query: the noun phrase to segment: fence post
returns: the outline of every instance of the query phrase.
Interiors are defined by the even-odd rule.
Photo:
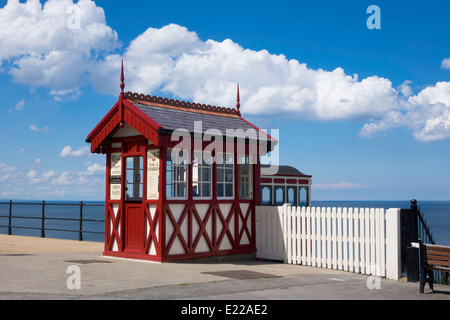
[[[80,222],[79,235],[78,239],[79,241],[83,241],[82,229],[83,219],[83,201],[81,201],[80,204]]]
[[[41,221],[42,219],[41,226],[41,237],[44,238],[45,238],[45,201],[42,201],[42,214]]]
[[[398,280],[401,275],[401,253],[400,230],[400,209],[388,209],[386,216],[386,277],[389,279]]]
[[[12,227],[12,200],[10,200],[9,207],[9,216],[8,231],[8,235],[11,235],[12,233],[12,229],[11,231]]]
[[[413,199],[411,201],[411,207],[409,215],[406,219],[407,223],[409,227],[406,235],[407,241],[407,246],[405,249],[407,280],[409,282],[415,282],[419,281],[419,261],[417,249],[412,247],[410,243],[418,241],[418,213],[417,200]]]

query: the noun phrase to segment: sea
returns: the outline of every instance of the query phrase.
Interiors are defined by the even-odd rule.
[[[80,223],[80,202],[72,201],[45,201],[44,213],[46,218],[45,228],[55,230],[45,230],[45,237],[78,240]],[[41,233],[42,219],[42,201],[35,201],[13,200],[12,213],[12,235],[35,236],[39,237]],[[436,244],[450,246],[450,201],[418,201],[418,205],[426,220],[435,239]],[[104,242],[104,223],[97,220],[104,220],[105,215],[104,202],[100,201],[83,202],[83,219],[97,221],[83,221],[82,229],[89,232],[83,233],[83,240]],[[406,209],[410,208],[410,200],[405,201],[312,201],[311,205],[315,207],[370,208],[401,208]],[[8,234],[9,200],[0,200],[0,234]],[[57,229],[70,230],[74,231],[57,231]],[[21,227],[36,228],[34,229],[25,229]],[[59,219],[73,219],[67,221]]]

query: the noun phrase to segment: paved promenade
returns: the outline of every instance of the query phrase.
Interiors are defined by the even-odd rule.
[[[222,263],[168,263],[164,264],[102,257],[103,243],[31,237],[0,235],[0,299],[57,299],[68,300],[117,299],[124,300],[135,299],[218,300],[236,301],[241,300],[308,300],[312,299],[365,300],[450,300],[450,287],[435,286],[435,292],[430,292],[427,285],[425,294],[419,294],[419,284],[388,280],[340,271],[262,261],[242,261]]]

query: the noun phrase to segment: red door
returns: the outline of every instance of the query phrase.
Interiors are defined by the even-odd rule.
[[[125,227],[125,252],[144,253],[145,243],[145,232],[146,230],[144,209],[141,204],[126,203],[125,206],[126,210]]]
[[[135,152],[124,155],[125,171],[125,227],[125,240],[124,242],[125,246],[124,251],[132,253],[144,253],[145,245],[145,235],[146,229],[144,205],[142,202],[143,196],[143,157]],[[139,149],[139,145],[131,143],[126,146],[133,150],[133,148]]]

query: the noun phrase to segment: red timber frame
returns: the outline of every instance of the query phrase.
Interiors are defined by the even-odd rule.
[[[170,140],[170,136],[157,133],[160,126],[124,98],[104,118],[88,137],[93,152],[106,154],[105,242],[104,255],[127,258],[149,260],[161,262],[250,253],[256,252],[255,235],[255,207],[260,202],[260,168],[259,157],[256,155],[256,163],[252,165],[252,199],[239,199],[239,181],[237,159],[237,142],[232,147],[234,151],[234,199],[218,199],[216,195],[217,182],[216,163],[212,164],[212,199],[193,199],[192,180],[193,164],[188,164],[188,175],[187,198],[182,200],[167,199],[166,194],[166,165],[168,148],[174,147],[177,143]],[[143,242],[140,250],[128,250],[126,244],[127,231],[126,224],[125,178],[126,166],[125,158],[131,156],[142,156],[144,165],[142,201],[134,204],[142,209]],[[158,200],[147,200],[147,153],[148,149],[158,149],[160,155]],[[121,193],[120,200],[111,199],[111,154],[115,152],[121,152]],[[123,126],[125,122],[138,131],[141,135],[117,138],[112,137]],[[230,150],[224,141],[224,152]],[[209,142],[202,142],[203,151]],[[200,241],[203,247],[199,250]]]

